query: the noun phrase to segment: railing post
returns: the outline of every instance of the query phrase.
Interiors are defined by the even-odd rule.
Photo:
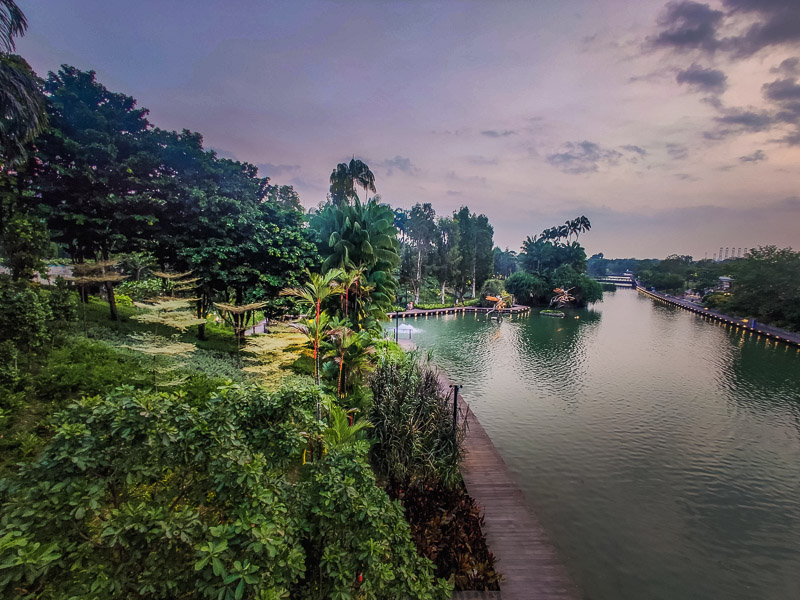
[[[453,390],[453,424],[454,436],[457,429],[458,401],[458,392],[463,386],[459,385],[455,385],[451,384],[450,386]]]

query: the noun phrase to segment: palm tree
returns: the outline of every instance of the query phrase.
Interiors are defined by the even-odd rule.
[[[330,177],[330,190],[332,203],[336,206],[343,206],[356,197],[355,189],[356,183],[365,189],[365,202],[368,191],[376,192],[375,181],[375,177],[367,164],[360,160],[353,157],[349,164],[343,163],[339,163],[333,171]]]
[[[339,295],[344,291],[336,279],[341,277],[342,272],[339,268],[329,270],[323,275],[312,273],[306,270],[308,282],[305,286],[298,288],[286,288],[280,291],[280,296],[290,296],[296,298],[300,303],[316,309],[315,329],[313,338],[314,344],[315,381],[319,385],[319,350],[321,327],[320,328],[321,305],[327,298]]]
[[[323,433],[323,442],[326,448],[330,449],[338,447],[348,447],[364,439],[364,430],[373,426],[370,422],[364,419],[359,420],[351,425],[348,417],[352,411],[346,411],[337,405],[329,398],[325,404],[327,415],[327,426]]]
[[[324,259],[323,269],[346,268],[354,264],[364,269],[364,276],[359,278],[358,288],[359,300],[362,300],[366,285],[373,286],[370,295],[370,305],[384,311],[393,306],[396,281],[391,272],[400,265],[399,246],[396,229],[393,224],[395,214],[388,206],[381,204],[374,197],[364,204],[357,197],[353,204],[326,207],[311,217],[311,226],[319,233],[322,243],[320,253]],[[355,329],[361,329],[357,321],[353,324]]]
[[[46,126],[47,116],[44,97],[41,92],[39,80],[26,61],[19,56],[12,54],[16,48],[14,38],[23,35],[27,28],[27,22],[24,15],[13,0],[0,0],[0,108],[0,161],[14,165],[24,160],[27,154],[25,146],[37,136]]]
[[[370,191],[374,194],[377,191],[375,185],[375,176],[366,163],[353,157],[350,162],[348,167],[351,175],[357,184],[364,188],[365,194],[364,202],[368,200],[367,192]]]
[[[591,223],[586,216],[581,216],[576,219],[579,223],[578,226],[578,233],[583,232],[587,232],[591,230]]]

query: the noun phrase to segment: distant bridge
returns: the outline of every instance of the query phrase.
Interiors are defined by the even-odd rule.
[[[632,275],[616,274],[601,276],[595,276],[592,278],[601,283],[606,283],[613,284],[619,287],[627,287],[636,288],[635,278]]]

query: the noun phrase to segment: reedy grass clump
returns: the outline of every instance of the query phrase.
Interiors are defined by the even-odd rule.
[[[453,420],[452,399],[441,387],[437,370],[414,353],[400,358],[382,358],[370,379],[373,402],[367,416],[374,427],[372,434],[376,441],[372,448],[370,458],[378,476],[386,481],[390,488],[399,485],[408,487],[428,483],[440,484],[449,489],[461,483],[459,464],[462,457],[466,425],[462,421],[454,427]]]

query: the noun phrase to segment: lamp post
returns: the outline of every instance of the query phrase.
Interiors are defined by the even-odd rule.
[[[449,387],[453,389],[453,427],[454,435],[456,435],[457,427],[458,401],[458,391],[464,386],[460,385],[451,384]]]
[[[395,310],[395,342],[399,344],[399,311]],[[404,290],[403,301],[402,306],[406,306],[406,300],[407,296]],[[402,310],[405,312],[405,309]]]

